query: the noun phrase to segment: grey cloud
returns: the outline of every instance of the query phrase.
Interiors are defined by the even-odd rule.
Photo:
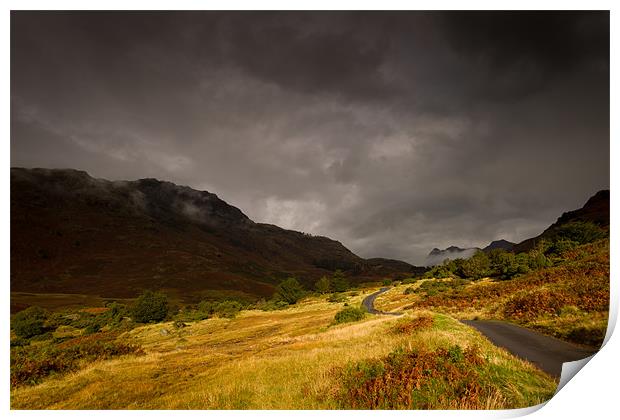
[[[137,13],[12,12],[11,36],[11,164],[15,166],[73,167],[107,179],[159,178],[213,192],[257,221],[336,238],[364,257],[380,256],[422,263],[432,247],[482,246],[499,237],[516,242],[539,233],[565,210],[580,207],[592,193],[609,186],[609,66],[607,50],[609,29],[607,13],[498,14],[413,12],[409,13],[248,13],[216,12]]]

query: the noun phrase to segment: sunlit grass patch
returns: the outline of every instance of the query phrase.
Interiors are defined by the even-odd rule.
[[[493,346],[477,332],[448,316],[427,311],[408,311],[406,315],[399,317],[369,315],[357,322],[332,325],[336,313],[343,308],[343,303],[332,303],[324,296],[307,298],[287,309],[275,311],[243,310],[233,319],[215,318],[189,323],[180,329],[172,322],[144,325],[122,334],[119,338],[140,344],[146,355],[121,356],[117,359],[95,361],[72,373],[48,379],[37,385],[12,389],[11,408],[82,408],[105,409],[113,408],[170,409],[327,409],[343,407],[338,396],[340,384],[337,370],[367,359],[382,359],[395,350],[436,352],[458,345],[463,351],[477,347],[488,362],[506,369],[506,381],[515,383],[512,390],[499,383],[480,404],[482,408],[524,405],[547,397],[555,388],[554,381],[530,365]],[[397,325],[418,318],[432,318],[432,325],[398,334],[392,332]],[[371,289],[354,296],[347,295],[347,304],[359,306],[363,297],[377,289]]]

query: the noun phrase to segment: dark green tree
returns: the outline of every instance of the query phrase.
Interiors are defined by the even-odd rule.
[[[342,292],[347,291],[350,287],[349,281],[341,270],[336,270],[333,275],[332,280],[332,286],[334,291],[337,292]]]
[[[516,255],[510,252],[506,252],[502,254],[497,266],[497,274],[504,279],[511,279],[520,274],[525,274],[530,271],[529,264],[529,258],[528,254],[520,253]]]
[[[591,222],[579,222],[573,222],[562,225],[553,232],[552,236],[555,241],[562,239],[573,241],[581,245],[584,244],[593,242],[599,239],[601,239],[608,235],[603,229]]]
[[[489,257],[482,251],[477,251],[473,256],[463,262],[461,267],[462,273],[464,278],[479,279],[489,275],[490,263]]]
[[[425,277],[428,278],[442,279],[445,278],[453,277],[453,275],[451,271],[450,270],[449,265],[440,265],[433,267],[425,273]]]
[[[548,253],[553,255],[560,256],[565,252],[569,251],[579,246],[578,242],[568,239],[560,238],[553,242],[548,251]]]
[[[230,300],[226,300],[219,303],[215,306],[214,311],[219,317],[226,318],[234,318],[243,308],[242,304],[236,301]]]
[[[41,334],[45,332],[46,311],[37,306],[32,306],[19,312],[12,317],[11,324],[12,328],[16,335],[22,338],[30,338]]]
[[[289,304],[293,304],[300,300],[305,294],[303,287],[299,283],[295,277],[289,277],[278,285],[276,289],[276,297],[285,302]]]
[[[551,245],[548,241],[544,240],[538,243],[535,248],[528,252],[528,266],[530,270],[534,270],[547,267],[551,265],[551,261],[546,257],[545,253],[550,249]]]
[[[166,295],[162,293],[146,290],[143,294],[138,297],[134,303],[131,311],[133,320],[140,323],[157,322],[164,320],[168,313],[168,300]]]
[[[332,287],[330,279],[326,276],[322,276],[315,284],[315,290],[320,293],[323,294],[328,293],[331,291]]]

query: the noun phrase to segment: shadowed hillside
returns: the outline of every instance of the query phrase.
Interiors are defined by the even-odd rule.
[[[582,208],[575,210],[566,212],[561,215],[558,220],[538,236],[523,241],[513,247],[513,252],[524,252],[534,248],[539,241],[550,237],[562,226],[574,222],[589,222],[603,228],[609,228],[610,190],[601,190],[589,199]]]
[[[338,269],[343,270],[356,282],[402,273],[416,273],[417,268],[408,264],[379,259],[365,260],[354,254],[337,241],[324,237],[313,236],[267,224],[255,223],[240,211],[211,193],[152,179],[114,182],[92,178],[84,171],[12,168],[11,175],[11,292],[78,293],[130,298],[146,288],[166,290],[173,295],[190,300],[200,299],[201,293],[211,290],[231,291],[256,296],[271,296],[275,283],[292,274],[308,285],[321,276]]]

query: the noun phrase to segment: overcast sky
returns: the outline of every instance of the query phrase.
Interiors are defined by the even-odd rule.
[[[337,239],[362,257],[389,257],[420,264],[433,247],[482,246],[501,238],[516,242],[538,234],[565,211],[580,207],[598,190],[609,187],[609,13],[480,13],[222,13],[52,13],[12,12],[11,23],[11,166],[84,169],[96,177],[114,180],[153,177],[213,192],[255,220]]]

